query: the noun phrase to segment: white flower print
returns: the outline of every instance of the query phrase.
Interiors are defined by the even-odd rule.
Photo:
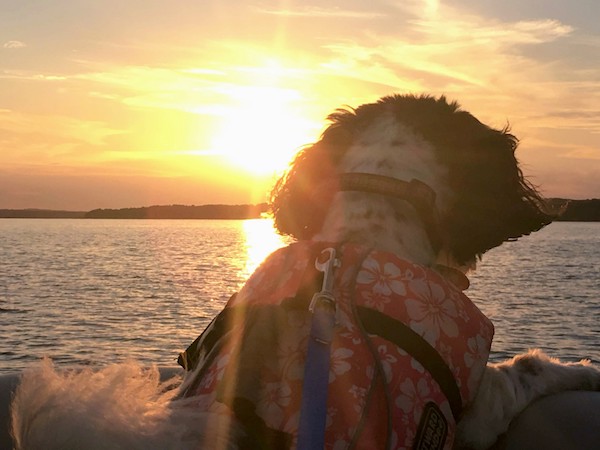
[[[351,385],[353,386],[349,389],[349,393],[356,399],[361,399],[365,397],[367,390],[366,388],[354,385]]]
[[[410,286],[416,298],[408,298],[405,303],[409,317],[411,318],[410,324],[411,328],[425,338],[430,344],[435,345],[439,338],[441,332],[449,337],[456,337],[458,334],[458,326],[454,319],[457,318],[458,313],[454,302],[446,296],[446,292],[442,286],[432,282],[414,281]]]
[[[331,406],[327,408],[326,419],[326,428],[328,428],[332,425],[334,418],[338,413],[338,408],[332,407]]]
[[[464,356],[464,360],[467,367],[470,368],[477,362],[487,361],[488,351],[488,343],[481,335],[477,335],[472,337],[467,340],[467,351]]]
[[[349,310],[349,302],[343,301],[338,301],[338,306],[336,314],[337,329],[339,330],[339,335],[345,337],[353,337],[353,344],[356,345],[361,342],[360,337],[356,342],[354,336],[358,334],[356,331],[356,327],[353,321],[351,312]]]
[[[384,263],[383,266],[374,258],[370,257],[365,260],[357,277],[357,283],[369,285],[374,293],[388,296],[393,292],[400,295],[404,295],[406,290],[400,269],[394,263]]]
[[[416,387],[412,379],[408,378],[400,385],[400,390],[402,393],[396,399],[396,404],[401,410],[407,414],[412,412],[415,422],[418,421],[422,413],[424,406],[430,395],[430,389],[425,378],[420,378],[418,381]]]
[[[370,290],[363,293],[363,298],[366,306],[376,309],[383,312],[386,306],[391,300],[390,296],[383,295],[379,293]]]
[[[424,373],[425,371],[424,367],[414,358],[406,352],[406,351],[399,347],[395,347],[397,352],[404,361],[400,362],[403,366],[409,363],[407,362],[410,361],[410,364],[412,368],[420,373]]]
[[[382,366],[387,382],[391,382],[393,372],[392,369],[392,365],[398,361],[396,357],[392,354],[388,352],[387,345],[380,345],[378,348],[379,359],[380,359]]]
[[[411,358],[411,367],[418,372],[422,374],[426,373],[425,372],[425,370],[423,366],[417,359],[413,358]]]
[[[360,413],[364,406],[364,400],[367,394],[367,390],[368,389],[354,385],[349,389],[349,392],[353,397],[356,401],[352,402],[354,411]]]
[[[458,313],[458,317],[466,323],[471,321],[471,317],[468,312],[466,307],[465,300],[469,303],[469,300],[465,298],[463,294],[453,290],[451,288],[448,292],[449,297],[450,297],[456,306]]]
[[[487,361],[489,350],[489,344],[484,337],[480,335],[475,335],[477,336],[467,339],[467,351],[464,356],[464,360],[467,367],[471,369],[467,383],[471,396],[477,390]]]
[[[274,423],[283,418],[283,409],[291,402],[291,390],[288,384],[284,382],[272,382],[264,384],[264,395],[261,396],[258,406],[270,423]]]
[[[346,348],[338,348],[332,353],[330,362],[329,383],[336,379],[336,377],[342,375],[350,370],[351,364],[346,360],[349,358],[355,353],[351,350]]]

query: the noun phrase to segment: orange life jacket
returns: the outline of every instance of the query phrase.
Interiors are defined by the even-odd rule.
[[[455,426],[463,406],[473,398],[478,387],[488,358],[494,326],[465,295],[435,271],[412,263],[387,252],[372,250],[352,243],[337,247],[341,265],[335,272],[334,293],[337,305],[335,335],[331,345],[325,449],[396,449],[452,449]],[[307,309],[313,293],[319,290],[321,281],[313,267],[315,258],[325,244],[312,242],[298,242],[272,253],[248,280],[237,296],[232,297],[222,312],[180,358],[180,363],[190,371],[182,387],[185,397],[194,397],[199,407],[234,415],[248,430],[247,448],[295,448],[302,391],[302,381],[311,317]]]

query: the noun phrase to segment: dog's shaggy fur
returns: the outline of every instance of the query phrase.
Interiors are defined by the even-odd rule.
[[[515,157],[517,139],[506,130],[492,129],[444,98],[405,96],[391,96],[353,110],[339,110],[330,116],[331,123],[318,142],[303,149],[273,191],[272,204],[276,226],[280,232],[298,239],[331,242],[354,242],[389,252],[424,266],[444,265],[466,273],[487,250],[537,230],[551,221],[539,194],[524,178]],[[202,442],[211,442],[210,448],[223,448],[232,444],[211,421],[219,416],[218,411],[198,411],[192,399],[171,399],[152,372],[149,376],[134,366],[110,367],[98,373],[56,374],[47,363],[41,369],[26,374],[13,401],[13,424],[16,443],[19,449],[120,448],[203,448]],[[457,447],[488,448],[507,429],[511,419],[536,398],[563,390],[600,388],[600,371],[587,363],[563,364],[536,350],[501,364],[489,365],[476,396],[466,410],[457,428]],[[371,173],[405,180],[418,179],[436,191],[436,227],[434,233],[427,229],[416,209],[408,201],[378,193],[335,190],[340,174],[354,172]]]

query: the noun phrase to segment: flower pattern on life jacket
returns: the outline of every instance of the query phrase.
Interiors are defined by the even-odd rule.
[[[258,408],[260,410],[270,417],[275,417],[284,418],[284,409],[290,404],[292,393],[291,389],[288,383],[280,381],[278,382],[269,382],[265,383],[264,394],[259,401]]]
[[[353,384],[348,391],[351,396],[356,400],[360,400],[364,398],[366,398],[365,397],[367,393],[367,388],[354,385]],[[359,401],[356,401],[353,403],[353,407],[357,413],[360,413],[362,406]]]
[[[351,365],[348,360],[348,359],[352,357],[354,353],[351,349],[345,348],[337,348],[332,352],[331,356],[329,378],[330,383],[334,381],[337,377],[343,375],[351,369]]]
[[[407,414],[412,414],[417,421],[420,417],[424,407],[429,398],[430,388],[425,378],[419,378],[415,385],[415,381],[409,378],[400,383],[400,388],[401,394],[396,399],[396,405]]]
[[[428,402],[436,403],[449,423],[448,437],[443,450],[451,450],[455,424],[448,400],[433,377],[418,360],[394,343],[376,334],[365,334],[357,315],[357,308],[376,310],[408,327],[428,342],[437,352],[453,374],[464,405],[473,398],[487,361],[493,328],[489,321],[466,296],[433,270],[412,263],[387,252],[372,250],[353,244],[346,244],[340,249],[341,266],[335,272],[334,294],[337,305],[335,334],[331,347],[325,445],[326,450],[346,449],[354,440],[357,448],[365,450],[377,450],[385,447],[387,436],[391,436],[391,449],[412,449],[424,406]],[[278,320],[277,342],[273,347],[273,358],[261,353],[267,360],[256,377],[260,383],[254,391],[238,393],[250,399],[258,398],[256,411],[267,426],[290,433],[295,444],[300,413],[304,364],[310,326],[310,314],[305,309],[285,309],[284,321]],[[280,305],[298,291],[306,268],[313,264],[315,243],[298,242],[276,252],[266,260],[227,307]],[[223,377],[225,359],[220,356],[211,361],[205,377],[192,394],[218,403],[214,393],[228,380]],[[244,322],[233,332],[235,339],[219,348],[220,355],[227,356],[239,347],[242,354],[260,353],[253,343],[240,342],[244,333]],[[262,321],[252,322],[252,327],[264,327],[269,331],[274,324],[266,314]],[[389,412],[394,429],[388,431],[386,416]],[[385,378],[387,393],[381,386]]]
[[[388,382],[392,380],[392,375],[393,365],[398,362],[398,358],[394,356],[394,352],[388,351],[388,346],[385,344],[379,345],[377,349],[380,361],[385,375]]]
[[[369,285],[374,293],[380,294],[383,296],[388,296],[393,292],[400,295],[404,295],[406,290],[400,269],[396,265],[389,263],[380,264],[375,258],[367,258],[364,262],[362,267],[357,277],[357,283]]]
[[[465,364],[471,371],[468,381],[469,387],[472,391],[476,391],[479,385],[483,373],[483,369],[479,367],[478,362],[482,356],[487,357],[488,351],[487,342],[484,337],[480,335],[477,335],[468,339],[467,344],[468,345],[467,350],[464,355],[464,360]]]
[[[448,337],[452,338],[458,336],[458,326],[456,320],[458,313],[455,303],[447,296],[446,291],[442,286],[433,282],[427,283],[421,281],[411,283],[412,292],[414,293],[414,297],[407,298],[405,303],[408,314],[411,320],[410,324],[412,328],[420,334],[429,342],[434,346],[439,339],[441,333]]]

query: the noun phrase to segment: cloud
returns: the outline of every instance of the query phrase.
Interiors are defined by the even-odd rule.
[[[451,43],[460,40],[465,40],[473,44],[488,44],[492,49],[500,46],[520,44],[536,44],[550,42],[570,34],[574,31],[573,27],[562,23],[558,20],[546,19],[511,22],[503,22],[493,19],[487,19],[482,17],[459,13],[449,8],[444,8],[444,13],[411,20],[413,29],[425,37],[437,42],[446,42]]]
[[[479,104],[486,114],[498,113],[501,121],[527,118],[533,111],[553,107],[564,98],[566,104],[572,103],[571,94],[576,89],[586,93],[573,109],[590,109],[593,99],[586,85],[593,76],[559,58],[545,60],[535,54],[535,47],[556,46],[558,40],[561,47],[574,51],[575,39],[580,37],[571,26],[555,19],[504,21],[479,15],[433,0],[426,2],[405,2],[396,4],[396,15],[405,24],[401,32],[384,21],[377,21],[371,29],[361,30],[360,36],[337,39],[322,47],[330,52],[330,60],[322,66],[337,76],[350,76],[369,82],[376,80],[400,91],[416,91],[443,94],[460,99],[463,104],[468,100],[468,108]]]
[[[27,47],[27,46],[24,42],[16,40],[12,40],[5,42],[2,46],[3,48],[8,49],[15,49]]]
[[[122,133],[121,130],[112,129],[103,122],[95,121],[87,121],[65,116],[22,113],[4,109],[0,109],[0,131],[13,136],[15,140],[29,141],[42,143],[47,142],[46,148],[51,148],[52,144],[67,145],[84,143],[97,146],[104,145],[109,136]]]
[[[30,71],[20,70],[2,70],[0,73],[0,79],[14,80],[37,81],[63,81],[68,79],[68,77],[60,75],[47,75]]]
[[[585,134],[592,133],[598,136],[598,145],[600,145],[600,110],[594,108],[594,102],[587,103],[592,107],[587,110],[585,104],[578,105],[577,107],[570,106],[560,110],[549,110],[541,114],[529,117],[531,120],[535,120],[537,126],[551,128],[557,130],[563,129],[578,130]],[[596,95],[595,106],[600,102],[600,95]],[[600,90],[600,85],[595,88],[596,92]]]
[[[331,19],[339,18],[358,19],[370,19],[384,17],[383,13],[368,11],[370,12],[345,9],[337,7],[326,8],[319,6],[302,6],[295,9],[271,9],[257,8],[256,11],[265,14],[292,17],[324,18]]]
[[[90,63],[86,61],[80,61],[85,70],[71,77],[72,79],[86,82],[89,97],[114,101],[131,108],[138,109],[150,108],[155,109],[167,109],[199,114],[209,111],[209,105],[219,104],[220,96],[213,88],[223,82],[219,72],[206,69],[183,69],[143,66],[119,66],[107,63]]]
[[[405,70],[421,72],[421,79],[429,74],[446,78],[446,84],[455,83],[460,85],[491,86],[494,80],[506,78],[513,80],[512,73],[525,74],[531,70],[544,69],[533,59],[519,55],[518,47],[522,45],[547,43],[570,34],[573,28],[554,20],[526,21],[506,23],[456,13],[444,7],[444,11],[429,17],[409,20],[410,32],[400,36],[394,33],[389,35],[372,32],[360,41],[340,41],[324,46],[337,56],[344,58],[347,62],[354,61],[356,66],[368,72],[373,64],[387,67],[397,74],[401,74]]]
[[[305,72],[272,65],[251,67],[240,65],[223,65],[221,71],[208,68],[180,68],[137,66],[118,66],[95,63],[89,70],[73,76],[73,79],[86,81],[90,89],[88,93],[91,97],[113,100],[132,108],[145,108],[174,110],[201,115],[219,117],[230,115],[238,103],[248,101],[247,96],[252,95],[254,101],[277,98],[290,102],[301,101],[300,95],[295,88],[277,87],[277,80],[282,79],[286,80],[303,77]]]
[[[576,173],[584,165],[600,158],[598,143],[600,125],[597,106],[600,102],[600,90],[597,82],[600,70],[585,64],[575,64],[570,54],[592,54],[581,43],[595,42],[595,37],[584,34],[569,24],[554,18],[503,20],[475,14],[468,10],[461,10],[433,0],[428,2],[405,2],[396,4],[397,14],[405,25],[401,32],[379,21],[355,36],[342,36],[322,47],[329,52],[329,61],[320,66],[333,77],[351,77],[370,83],[377,81],[389,85],[393,90],[442,94],[457,100],[485,123],[501,129],[508,120],[523,143],[518,154],[528,162],[527,170],[541,170],[546,184],[555,191],[561,190],[554,177],[559,172]],[[544,169],[552,163],[552,170]]]

